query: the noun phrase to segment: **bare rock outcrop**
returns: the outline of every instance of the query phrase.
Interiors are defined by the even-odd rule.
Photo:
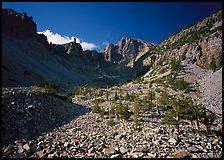
[[[125,36],[123,37],[122,37],[120,41],[115,45],[111,43],[104,49],[102,50],[102,54],[103,52],[105,56],[105,60],[111,62],[115,62],[113,61],[124,64],[128,66],[133,67],[135,62],[136,61],[146,52],[150,50],[151,48],[155,46],[155,44],[146,42],[142,40],[131,38]]]
[[[32,17],[27,16],[27,14],[23,12],[22,13],[18,13],[11,9],[2,9],[2,30],[3,34],[24,38],[32,38],[36,36],[37,35],[37,31],[36,24],[33,20]]]

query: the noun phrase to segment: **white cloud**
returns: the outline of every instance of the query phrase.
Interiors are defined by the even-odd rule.
[[[80,43],[81,47],[82,45],[83,50],[92,50],[98,47],[95,44],[87,42],[81,42],[79,38],[73,36],[71,37],[65,36],[59,35],[61,34],[51,32],[50,30],[46,30],[46,31],[41,32],[37,32],[40,34],[44,34],[47,37],[48,41],[48,42],[52,42],[54,44],[63,44],[71,42],[75,39],[73,38],[76,38],[76,43]]]

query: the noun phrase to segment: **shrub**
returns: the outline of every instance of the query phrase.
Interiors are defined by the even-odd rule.
[[[156,92],[160,93],[161,91],[161,89],[160,88],[156,88],[155,91]]]
[[[39,82],[33,85],[35,86],[42,87],[46,90],[44,92],[40,93],[36,92],[37,95],[49,95],[54,93],[56,89],[60,88],[56,85],[52,83],[48,82]]]
[[[101,90],[100,89],[99,95],[102,96],[103,96],[103,92],[105,91]]]
[[[127,91],[125,97],[126,100],[130,100],[131,97],[130,96]]]
[[[117,92],[116,90],[114,97],[114,101],[117,101],[119,98],[117,94]]]
[[[106,124],[110,126],[114,126],[115,124],[114,120],[112,119],[110,119],[106,121]]]
[[[106,111],[105,113],[105,109],[102,109],[99,113],[99,114],[102,118],[104,114],[105,116]]]
[[[175,59],[174,57],[173,59],[171,59],[170,67],[171,71],[178,71],[180,68],[180,61]]]
[[[93,108],[92,112],[95,113],[100,113],[99,102],[100,101],[95,101],[95,106]]]
[[[186,81],[182,78],[178,80],[178,79],[175,80],[173,86],[174,89],[185,90],[187,93],[188,91],[189,93],[190,89]]]
[[[148,102],[147,101],[147,97],[146,95],[143,99],[143,101],[141,106],[141,110],[144,112],[149,111],[151,109],[151,105],[150,104],[152,103]]]
[[[116,116],[117,114],[119,118],[123,119],[128,120],[129,118],[132,114],[129,110],[128,112],[128,105],[125,105],[121,103],[118,103],[120,104],[116,106],[116,111],[115,109]]]

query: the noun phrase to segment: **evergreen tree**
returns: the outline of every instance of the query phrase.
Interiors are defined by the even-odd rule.
[[[210,66],[210,68],[214,71],[215,71],[217,67],[216,64],[215,59],[213,54],[212,56]]]
[[[187,108],[183,108],[181,104],[181,101],[176,99],[177,98],[173,98],[171,101],[172,108],[170,110],[166,111],[164,119],[162,121],[163,123],[167,123],[169,125],[174,125],[177,133],[179,133],[180,128],[180,124],[184,122],[183,118],[185,114],[185,109]]]
[[[119,99],[117,93],[117,91],[116,91],[114,96],[114,100],[115,102]]]
[[[145,112],[149,111],[151,106],[150,104],[151,103],[146,101],[148,100],[147,96],[144,96],[143,98],[142,107],[143,108],[141,108],[143,112]]]
[[[108,119],[106,123],[111,126],[113,126],[115,124],[114,119],[115,113],[115,109],[112,105],[111,108],[109,110],[109,121]]]
[[[222,52],[220,52],[218,58],[218,67],[221,68],[222,66]]]
[[[161,104],[164,109],[168,106],[169,102],[169,98],[168,94],[167,89],[165,86],[164,89],[162,93],[161,94]]]
[[[200,113],[201,105],[194,105],[191,97],[187,97],[185,100],[186,105],[187,109],[186,107],[186,113],[185,115],[187,120],[188,118],[191,122],[192,127],[194,130],[194,122],[195,124],[195,130],[199,133],[200,128],[199,121]]]
[[[126,100],[130,100],[130,96],[127,91],[125,97]]]
[[[156,99],[155,98],[155,96],[154,91],[153,93],[150,89],[148,92],[148,95],[147,95],[150,102],[152,103],[152,100]]]
[[[137,128],[140,124],[139,118],[140,106],[140,100],[137,98],[135,98],[134,103],[134,121],[135,129],[137,129]]]
[[[156,99],[156,103],[157,113],[160,115],[159,107],[161,107],[161,100],[159,96],[156,96],[155,101]]]
[[[215,119],[215,114],[208,110],[204,107],[203,106],[200,112],[200,116],[199,121],[203,124],[205,125],[206,129],[206,135],[208,135],[210,131],[210,126],[214,123]]]
[[[133,114],[129,111],[127,110],[129,110],[128,105],[124,104],[123,105],[120,101],[119,103],[116,107],[115,114],[116,112],[117,117],[125,120],[129,120],[127,119]]]
[[[175,59],[176,58],[172,58],[171,61],[170,66],[172,73],[174,71],[178,71],[180,68],[180,61]]]
[[[97,100],[94,101],[95,105],[93,108],[93,113],[100,113],[99,101]]]
[[[122,91],[121,86],[121,82],[119,82],[119,92],[121,98],[122,96]]]
[[[105,91],[106,100],[109,100],[109,97],[108,90]]]

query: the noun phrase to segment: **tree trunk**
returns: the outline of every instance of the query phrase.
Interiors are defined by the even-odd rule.
[[[191,124],[194,131],[195,130],[193,120],[191,120]]]
[[[196,118],[195,123],[196,127],[196,131],[199,132],[200,128],[198,120]]]
[[[209,133],[209,125],[207,124],[205,125],[206,129],[206,135],[210,134]]]
[[[180,128],[179,124],[177,124],[175,129],[178,134],[180,129]]]

